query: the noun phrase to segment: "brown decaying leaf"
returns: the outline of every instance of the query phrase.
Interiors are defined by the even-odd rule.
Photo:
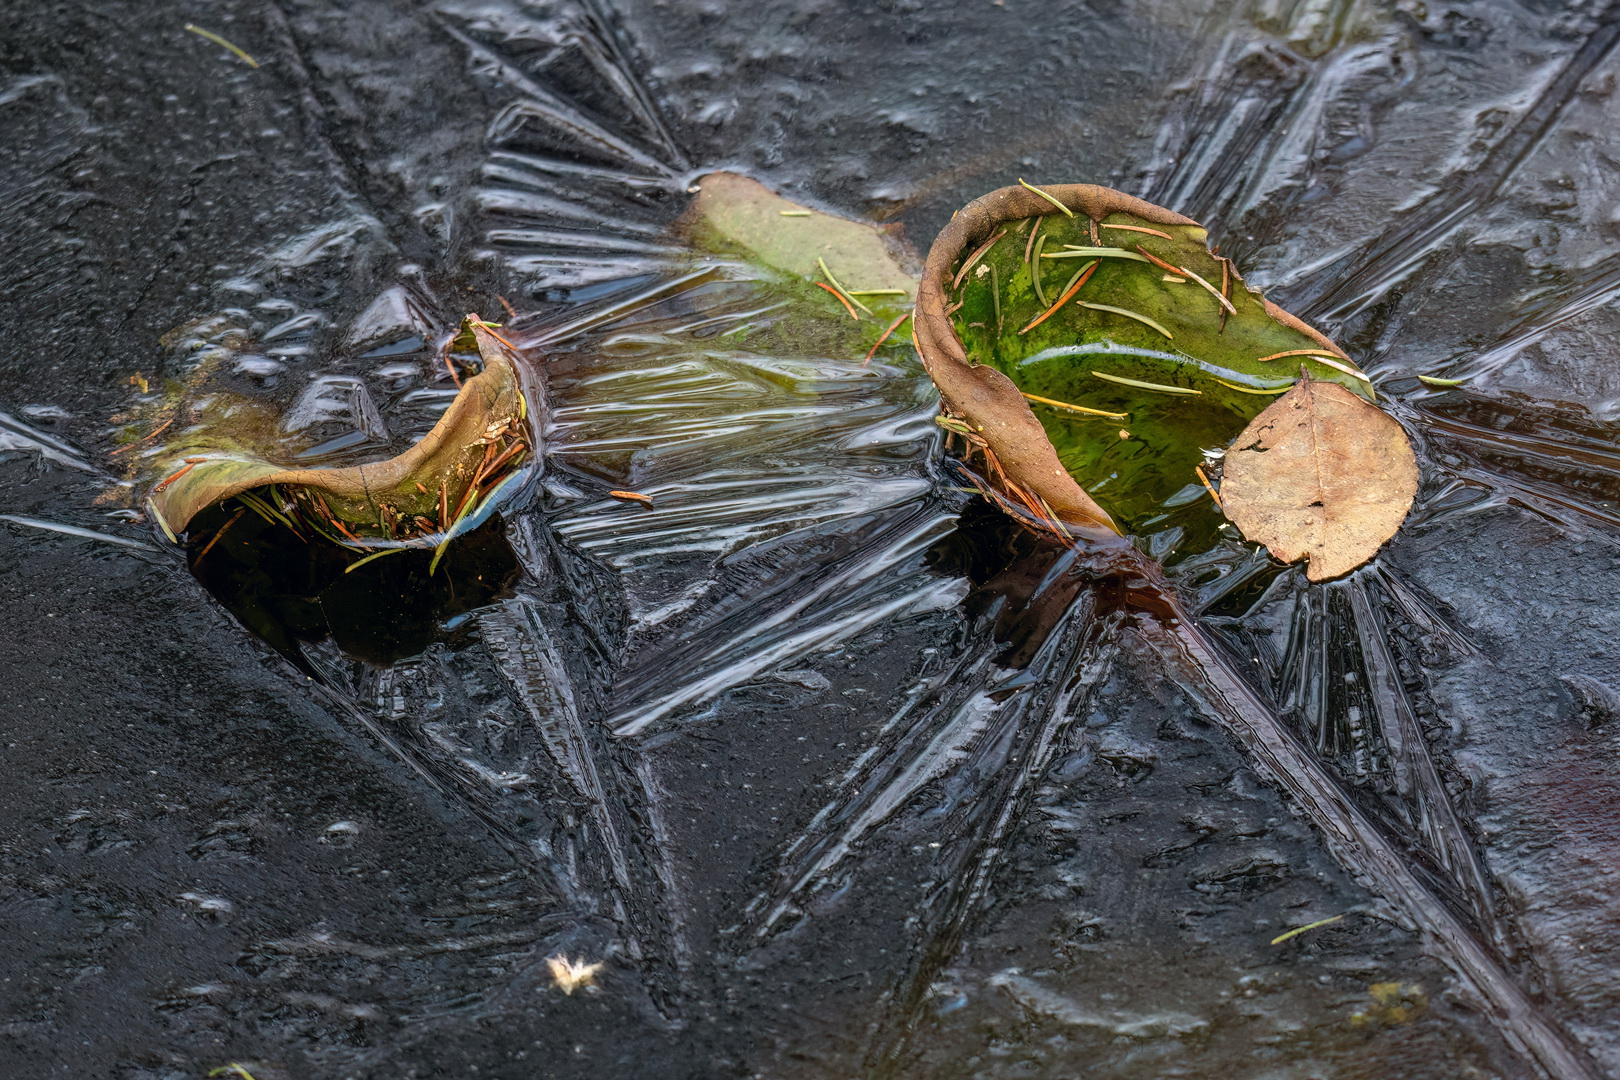
[[[1401,426],[1386,413],[1341,386],[1304,377],[1292,389],[1255,417],[1232,445],[1225,458],[1221,497],[1226,515],[1249,540],[1261,543],[1285,563],[1308,558],[1307,577],[1314,582],[1338,577],[1367,562],[1400,527],[1415,497],[1419,477],[1414,454]]]
[[[173,532],[183,531],[199,510],[253,488],[274,484],[306,487],[324,494],[333,513],[342,521],[376,523],[381,506],[398,518],[414,521],[417,515],[431,515],[444,488],[464,500],[483,465],[490,464],[487,452],[493,439],[518,445],[535,460],[542,454],[540,415],[541,391],[501,339],[470,315],[470,325],[485,363],[484,371],[467,381],[447,411],[424,438],[394,459],[345,468],[291,468],[247,454],[224,454],[202,458],[170,476],[151,490],[151,505]]]

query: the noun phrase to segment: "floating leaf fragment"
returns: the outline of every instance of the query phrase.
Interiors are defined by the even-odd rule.
[[[1416,495],[1418,475],[1415,457],[1402,428],[1392,417],[1340,385],[1302,377],[1298,384],[1254,419],[1225,454],[1222,490],[1226,514],[1248,539],[1263,544],[1283,563],[1308,559],[1307,577],[1314,582],[1338,577],[1365,563],[1400,527]]]

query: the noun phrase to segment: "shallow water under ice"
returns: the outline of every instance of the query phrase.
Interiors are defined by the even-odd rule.
[[[24,5],[0,13],[0,583],[7,614],[0,882],[0,1058],[10,1076],[196,1077],[236,1060],[258,1077],[1449,1077],[1620,1076],[1616,621],[1620,480],[1614,103],[1620,6],[1260,0],[1243,4],[679,4],[280,3]],[[772,338],[781,306],[744,264],[690,258],[665,232],[702,172],[726,166],[848,216],[901,221],[921,247],[963,201],[1014,179],[1108,183],[1203,219],[1253,282],[1353,351],[1418,444],[1425,485],[1408,527],[1368,569],[1321,587],[1231,544],[1173,567],[1181,618],[988,512],[941,461],[929,383],[903,343],[868,364]],[[300,671],[230,618],[152,529],[120,506],[114,417],[202,350],[228,357],[236,388],[283,408],[287,444],[343,462],[412,440],[454,394],[432,348],[466,309],[503,319],[545,370],[556,446],[543,499],[506,528],[521,573],[502,602],[458,615],[427,650],[380,667],[319,643]],[[559,953],[604,963],[596,989],[563,996],[544,962]],[[258,69],[183,30],[193,20],[241,44]],[[615,487],[654,495],[656,510],[607,497]],[[1415,374],[1467,378],[1460,390],[1426,389]]]

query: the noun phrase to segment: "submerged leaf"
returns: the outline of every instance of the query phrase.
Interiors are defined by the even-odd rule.
[[[1250,423],[1226,455],[1222,494],[1226,513],[1248,539],[1262,543],[1284,563],[1308,558],[1307,577],[1315,582],[1337,577],[1365,563],[1399,528],[1416,495],[1418,475],[1414,454],[1401,427],[1392,417],[1341,387],[1304,377],[1290,392],[1277,400]]]
[[[680,221],[679,232],[695,247],[716,253],[735,254],[771,269],[811,281],[826,280],[834,290],[859,300],[869,294],[880,294],[889,305],[909,302],[918,288],[913,256],[896,226],[877,226],[807,209],[773,192],[760,182],[735,173],[719,172],[701,177],[697,196]]]
[[[483,371],[471,378],[428,434],[404,453],[385,461],[344,468],[290,468],[249,452],[205,450],[207,438],[225,435],[206,431],[182,444],[169,459],[174,470],[152,488],[148,503],[164,528],[181,533],[195,515],[208,506],[242,494],[259,512],[293,523],[298,516],[316,532],[342,542],[374,547],[458,535],[490,516],[500,495],[511,494],[540,471],[542,448],[539,404],[540,392],[506,344],[473,316],[468,317],[462,334],[471,336],[484,363]],[[292,501],[262,500],[246,493],[273,485]]]
[[[1034,525],[1062,532],[1072,526],[1167,535],[1168,545],[1199,549],[1215,542],[1223,519],[1198,471],[1207,447],[1224,447],[1276,395],[1290,390],[1302,363],[1312,376],[1371,398],[1371,383],[1330,340],[1246,287],[1230,262],[1208,251],[1206,230],[1184,216],[1110,189],[1086,185],[1002,188],[965,206],[934,243],[918,295],[916,340],[948,414],[966,424],[966,455],[986,487]]]

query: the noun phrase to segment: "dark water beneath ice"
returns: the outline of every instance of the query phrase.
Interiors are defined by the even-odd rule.
[[[874,4],[225,3],[19,4],[0,12],[0,584],[6,611],[0,864],[0,1061],[8,1077],[192,1078],[236,1060],[258,1077],[1587,1077],[1620,1075],[1617,596],[1620,499],[1615,69],[1620,7],[1534,3]],[[870,364],[768,341],[781,312],[742,265],[692,262],[665,235],[698,174],[733,167],[829,210],[902,223],[921,248],[963,201],[1017,179],[1109,183],[1205,220],[1254,284],[1339,339],[1368,369],[1418,445],[1425,485],[1409,525],[1369,569],[1320,587],[1231,545],[1174,568],[1183,622],[975,505],[939,461],[931,388],[905,347]],[[231,618],[150,529],[119,509],[114,417],[202,351],[229,359],[236,388],[284,408],[289,449],[320,445],[335,463],[409,444],[451,399],[430,347],[467,310],[502,319],[501,297],[519,311],[507,330],[545,360],[556,449],[543,501],[507,525],[518,575],[501,604],[461,613],[430,648],[386,667],[353,658],[418,649],[402,621],[308,647],[301,672]],[[544,962],[561,954],[603,963],[596,990],[563,996]],[[182,29],[190,21],[227,36],[263,63],[256,70]],[[1457,392],[1423,388],[1417,373],[1468,378]],[[654,495],[653,511],[606,496],[615,487]],[[352,596],[330,600],[328,621],[355,620]],[[1286,929],[1344,916],[1275,946]]]

